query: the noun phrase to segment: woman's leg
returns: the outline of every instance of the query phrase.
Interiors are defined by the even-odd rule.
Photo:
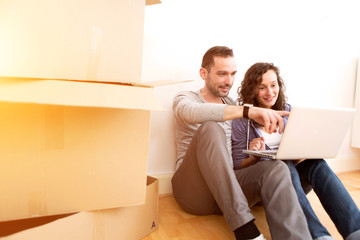
[[[347,191],[342,183],[328,165],[323,159],[316,159],[314,160],[306,160],[297,165],[296,167],[298,171],[300,178],[309,182],[313,188],[324,208],[334,223],[340,233],[344,239],[360,239],[360,213],[358,208]]]
[[[285,161],[284,161],[288,166],[290,171],[293,184],[294,187],[300,204],[306,218],[308,225],[309,229],[313,239],[317,239],[321,237],[323,237],[321,239],[333,239],[330,235],[326,228],[320,223],[320,221],[314,212],[308,200],[301,184],[300,178],[297,169],[296,169],[293,161],[289,160]],[[325,237],[326,235],[328,237],[326,238]]]

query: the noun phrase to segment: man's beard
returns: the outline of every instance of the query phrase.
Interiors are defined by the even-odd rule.
[[[229,92],[232,86],[228,84],[223,84],[225,85],[221,85],[217,88],[212,87],[208,87],[212,94],[217,97],[227,97],[229,94]],[[225,93],[220,90],[222,88],[220,87],[225,87],[229,88],[229,91],[226,93]]]

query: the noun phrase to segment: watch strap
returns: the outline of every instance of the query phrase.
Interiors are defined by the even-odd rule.
[[[253,105],[251,104],[244,104],[243,107],[243,118],[247,118],[248,119],[249,118],[248,114],[251,107],[253,107]]]

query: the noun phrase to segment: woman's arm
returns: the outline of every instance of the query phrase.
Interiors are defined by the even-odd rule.
[[[249,166],[255,164],[258,160],[257,158],[249,156],[249,155],[243,153],[242,151],[246,149],[247,149],[247,131],[248,121],[251,121],[247,119],[235,119],[232,123],[232,157],[233,161],[234,169],[238,169]]]
[[[248,158],[242,160],[240,166],[240,168],[245,168],[255,164],[260,160],[260,157],[253,156],[249,156]]]

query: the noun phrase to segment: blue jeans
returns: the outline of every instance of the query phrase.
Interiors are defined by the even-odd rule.
[[[328,165],[323,159],[315,159],[311,160],[305,160],[295,166],[293,161],[285,161],[290,170],[293,183],[296,192],[301,206],[303,210],[308,223],[308,226],[313,239],[316,239],[323,236],[329,236],[329,233],[316,216],[306,196],[306,195],[312,188],[320,200],[322,205],[334,223],[337,229],[344,239],[360,239],[360,211],[345,188],[342,183]]]

